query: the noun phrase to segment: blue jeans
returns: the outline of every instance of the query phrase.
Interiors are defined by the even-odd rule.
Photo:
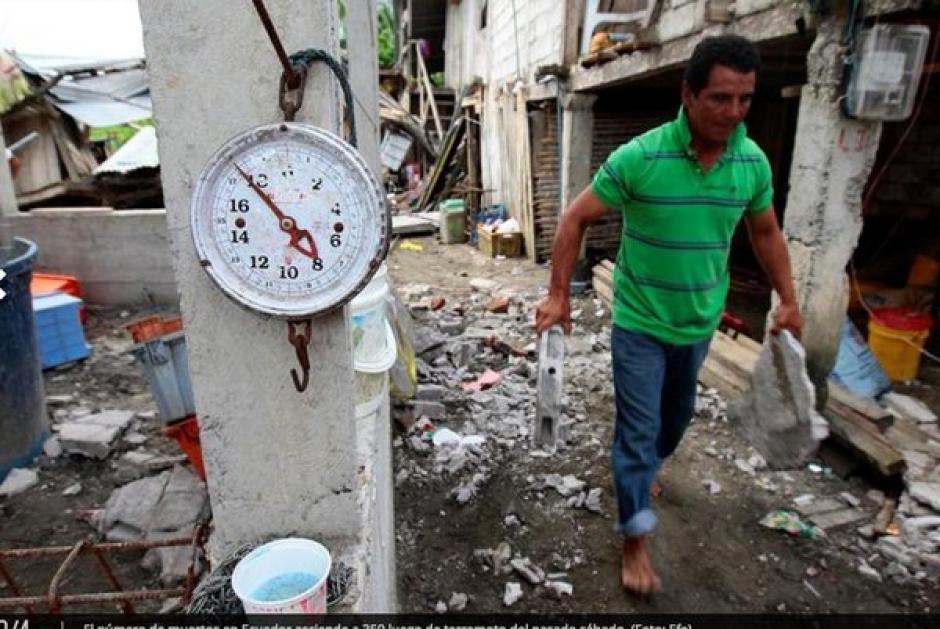
[[[650,507],[651,486],[662,463],[677,447],[694,412],[697,376],[708,350],[710,339],[691,345],[680,346],[663,343],[652,337],[613,326],[612,335],[612,356],[616,406],[616,422],[612,453],[612,468],[619,513],[617,532],[624,537],[635,537],[650,534],[655,527],[657,519]]]

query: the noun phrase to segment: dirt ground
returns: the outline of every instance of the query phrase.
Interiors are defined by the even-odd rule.
[[[470,595],[467,611],[501,610],[506,581],[523,582],[524,596],[510,611],[651,612],[928,612],[936,609],[940,594],[937,584],[876,582],[858,573],[859,556],[878,561],[857,544],[855,525],[818,540],[799,539],[759,526],[758,521],[771,510],[787,507],[792,497],[806,492],[832,497],[846,490],[863,497],[872,487],[864,477],[844,478],[802,470],[760,474],[758,479],[746,475],[729,462],[703,453],[706,448],[746,457],[751,450],[726,422],[695,421],[663,474],[665,492],[653,501],[661,522],[652,542],[652,556],[664,582],[664,592],[646,600],[625,594],[618,585],[620,545],[612,530],[617,507],[612,499],[608,447],[614,419],[612,386],[604,382],[599,392],[567,389],[568,396],[587,399],[590,441],[585,439],[553,458],[537,458],[513,452],[501,458],[491,479],[469,503],[460,507],[449,494],[454,483],[446,477],[426,479],[420,485],[399,481],[395,495],[400,608],[409,611],[429,611],[456,592]],[[441,246],[432,238],[422,238],[423,252],[397,250],[391,255],[390,272],[399,285],[417,282],[430,285],[450,302],[465,302],[470,294],[469,280],[478,276],[495,280],[509,293],[547,286],[548,270],[521,260],[490,260],[467,246]],[[562,579],[574,584],[574,596],[558,600],[516,576],[495,575],[473,556],[475,550],[493,548],[506,540],[516,556],[528,557],[547,572],[567,573]],[[604,488],[601,514],[566,508],[563,497],[533,490],[527,478],[551,471],[590,479],[590,485]],[[429,455],[402,447],[395,447],[396,467]],[[468,418],[458,405],[442,425],[457,431]],[[596,309],[591,293],[573,302],[573,309],[591,313]],[[606,317],[578,325],[585,333],[609,327]],[[702,480],[715,480],[722,486],[719,495],[710,495]],[[533,333],[529,316],[518,323],[521,333]],[[514,514],[522,526],[504,522]]]
[[[607,450],[613,422],[612,387],[601,377],[595,386],[566,391],[588,411],[570,448],[551,458],[535,458],[518,449],[497,451],[490,461],[490,475],[472,501],[461,507],[452,498],[453,479],[443,476],[396,482],[397,583],[401,611],[429,612],[456,592],[470,596],[466,612],[500,611],[506,581],[520,579],[494,574],[473,553],[508,541],[513,551],[574,585],[573,596],[557,600],[542,589],[523,584],[524,596],[509,611],[674,612],[932,611],[940,600],[940,587],[927,581],[877,582],[858,574],[859,557],[880,568],[875,551],[861,547],[853,526],[821,540],[795,539],[757,525],[765,512],[786,506],[794,495],[809,492],[822,496],[848,491],[862,498],[872,486],[861,476],[843,478],[804,470],[748,476],[732,465],[733,457],[749,455],[749,447],[722,421],[696,421],[664,474],[665,493],[654,501],[661,523],[651,550],[665,585],[663,594],[642,600],[624,594],[618,586],[619,546],[612,529],[614,514]],[[0,500],[0,548],[66,545],[98,535],[90,522],[113,490],[132,478],[118,462],[122,452],[141,447],[159,454],[180,455],[177,445],[162,435],[143,371],[126,352],[132,344],[122,325],[153,310],[90,309],[87,336],[95,351],[91,360],[44,373],[47,396],[71,395],[72,400],[49,410],[64,417],[79,410],[129,409],[144,415],[131,429],[148,437],[143,447],[123,442],[105,462],[69,456],[41,457],[37,466],[41,484],[21,495]],[[388,265],[397,285],[428,284],[451,305],[471,298],[471,278],[493,278],[506,290],[534,295],[547,284],[548,270],[521,260],[490,260],[466,245],[443,246],[430,237],[408,239],[423,246],[422,253],[393,248]],[[600,513],[567,508],[563,498],[533,485],[531,477],[550,472],[576,475],[603,489]],[[26,594],[43,594],[56,567],[54,561],[34,561],[8,564]],[[141,552],[115,557],[116,573],[126,587],[159,587],[156,575],[140,567]],[[68,573],[61,592],[103,591],[110,589],[88,562]],[[597,316],[597,303],[589,292],[575,304],[583,313],[577,329],[596,334],[609,327],[608,314]],[[425,464],[428,455],[402,446],[408,434],[396,424],[395,472]],[[940,411],[940,370],[925,370],[923,384],[914,392]],[[459,431],[469,418],[466,405],[449,404],[446,426]],[[510,323],[521,337],[532,337],[530,312],[518,314]],[[701,482],[706,479],[720,483],[722,492],[711,496]],[[77,482],[83,487],[78,495],[66,496],[62,491]],[[0,598],[12,596],[10,588],[0,581]],[[141,611],[157,611],[159,602],[138,606]]]

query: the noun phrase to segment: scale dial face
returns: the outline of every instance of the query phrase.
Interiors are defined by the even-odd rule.
[[[210,160],[195,188],[191,208],[191,226],[199,263],[231,299],[258,312],[290,318],[300,318],[331,310],[347,302],[365,286],[387,253],[390,218],[381,187],[356,150],[336,136],[316,127],[291,122],[258,126],[231,138]]]

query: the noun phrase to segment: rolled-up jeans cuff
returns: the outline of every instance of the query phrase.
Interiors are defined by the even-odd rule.
[[[657,518],[654,512],[650,509],[644,509],[634,514],[625,524],[618,523],[615,528],[618,535],[625,538],[640,537],[648,535],[655,530],[657,523]]]

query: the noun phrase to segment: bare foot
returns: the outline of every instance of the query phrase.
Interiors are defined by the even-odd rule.
[[[646,537],[641,537],[624,539],[621,576],[622,587],[636,594],[647,595],[661,591],[662,587],[660,578],[654,572],[646,546]]]
[[[654,480],[651,485],[650,493],[651,497],[656,498],[660,496],[664,491],[664,487],[658,480]]]

